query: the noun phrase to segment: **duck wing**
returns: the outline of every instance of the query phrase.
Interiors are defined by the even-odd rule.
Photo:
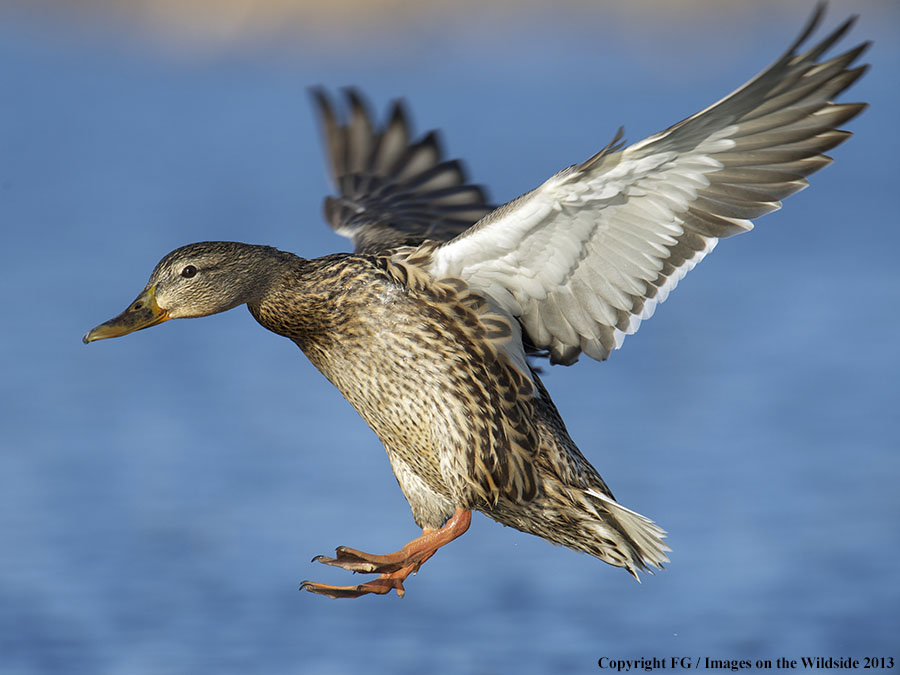
[[[470,184],[461,161],[445,159],[438,133],[434,130],[415,141],[405,106],[402,101],[394,101],[387,122],[382,126],[378,126],[361,95],[354,89],[344,89],[346,114],[342,117],[325,91],[319,87],[311,91],[321,121],[331,175],[339,195],[326,197],[324,204],[325,219],[336,232],[351,239],[357,252],[380,252],[406,245],[417,245],[427,240],[446,241],[466,230],[496,207],[489,203],[482,187]]]
[[[831,100],[860,77],[868,66],[852,67],[869,43],[824,61],[820,57],[852,27],[852,18],[805,52],[799,51],[823,18],[824,5],[819,5],[805,29],[787,51],[768,68],[721,101],[661,132],[622,150],[621,129],[611,143],[585,162],[557,173],[541,186],[492,212],[470,229],[434,250],[427,270],[436,277],[456,276],[518,318],[534,347],[549,349],[552,362],[571,365],[583,353],[602,361],[646,320],[676,285],[723,238],[752,229],[752,219],[780,208],[782,199],[808,186],[806,177],[832,162],[824,153],[851,135],[836,128],[864,110],[865,103],[835,104]]]

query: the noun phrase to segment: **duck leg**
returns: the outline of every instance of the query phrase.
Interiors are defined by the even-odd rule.
[[[433,555],[442,546],[457,538],[466,532],[471,522],[471,511],[460,509],[438,530],[423,529],[423,534],[395,552],[381,555],[367,553],[343,546],[336,548],[336,557],[316,556],[313,561],[361,573],[380,573],[377,579],[359,585],[349,586],[335,586],[306,581],[301,584],[300,589],[334,598],[353,598],[368,594],[385,594],[394,589],[402,598],[405,593],[403,582],[410,574],[416,573],[423,563]]]

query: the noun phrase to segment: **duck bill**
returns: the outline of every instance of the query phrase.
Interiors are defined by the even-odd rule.
[[[83,336],[83,340],[85,344],[98,340],[122,336],[160,323],[170,318],[167,312],[159,307],[156,300],[155,285],[146,288],[130,305],[126,310],[116,317],[97,326]]]

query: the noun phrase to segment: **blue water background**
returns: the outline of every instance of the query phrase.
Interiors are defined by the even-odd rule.
[[[335,602],[296,591],[303,578],[349,584],[346,573],[309,562],[340,543],[375,552],[393,550],[418,533],[376,437],[291,343],[264,331],[241,309],[198,321],[177,321],[118,340],[83,346],[81,334],[126,307],[163,253],[193,240],[226,239],[270,244],[311,258],[348,247],[321,222],[320,201],[328,188],[306,86],[359,84],[382,109],[393,96],[408,96],[420,130],[441,127],[451,156],[465,157],[474,179],[489,185],[495,201],[510,199],[603,146],[622,122],[633,142],[707,106],[766,65],[792,40],[810,7],[805,3],[744,13],[739,22],[697,10],[672,25],[602,22],[597,14],[529,11],[506,18],[496,12],[379,32],[354,45],[336,35],[284,31],[222,48],[186,49],[97,16],[0,10],[0,278],[3,304],[0,391],[0,673],[514,673],[597,672],[597,658],[696,656],[756,660],[815,655],[900,656],[900,488],[900,317],[898,178],[900,99],[900,23],[896,3],[833,2],[829,26],[855,9],[863,15],[846,46],[873,37],[872,70],[844,99],[872,102],[832,165],[749,234],[722,243],[609,362],[550,369],[545,379],[573,435],[623,503],[653,518],[670,532],[671,566],[638,585],[623,571],[476,516],[469,534],[443,550],[407,583],[408,596]]]

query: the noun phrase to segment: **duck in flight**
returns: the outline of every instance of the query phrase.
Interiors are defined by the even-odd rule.
[[[321,89],[313,93],[324,127],[330,169],[339,194],[325,200],[325,215],[333,230],[353,240],[354,251],[309,260],[270,247],[233,242],[200,242],[175,249],[159,262],[142,292],[123,313],[86,333],[84,342],[117,337],[173,319],[207,316],[245,304],[262,327],[293,340],[354,407],[384,444],[391,466],[423,534],[393,553],[377,555],[345,547],[313,560],[354,572],[379,575],[364,583],[342,587],[304,581],[301,589],[336,598],[405,591],[403,582],[441,547],[466,532],[475,509],[503,524],[593,556],[637,575],[668,562],[664,531],[650,520],[618,503],[600,475],[577,448],[528,356],[547,356],[552,363],[571,365],[583,354],[602,361],[623,343],[720,239],[752,229],[751,220],[781,207],[781,200],[807,186],[806,177],[832,162],[826,153],[851,135],[837,128],[863,111],[865,104],[832,102],[867,69],[854,65],[869,43],[827,59],[822,56],[852,27],[852,18],[813,46],[804,46],[823,18],[824,6],[820,4],[800,36],[775,63],[724,99],[657,134],[625,148],[621,129],[607,146],[583,162],[556,173],[541,186],[496,209],[487,203],[483,189],[468,183],[459,161],[445,160],[434,132],[414,141],[403,104],[396,102],[385,124],[377,126],[357,92],[346,90],[346,109],[340,112]]]

